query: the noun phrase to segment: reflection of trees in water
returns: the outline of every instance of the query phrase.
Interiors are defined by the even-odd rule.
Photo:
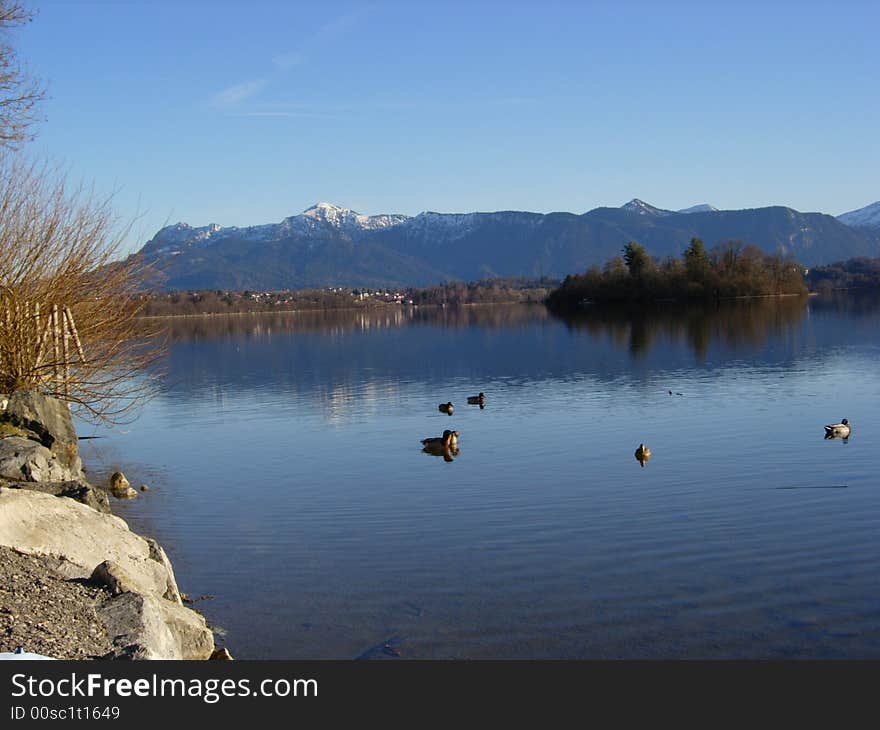
[[[236,315],[218,315],[166,318],[163,322],[171,342],[184,341],[204,341],[234,337],[259,338],[276,334],[301,333],[319,333],[329,335],[419,325],[439,326],[445,328],[464,329],[472,327],[505,328],[546,319],[548,315],[544,305],[504,305],[436,307],[432,306],[410,307],[399,306],[362,310],[337,310],[276,313],[255,313]]]
[[[539,306],[515,305],[433,308],[389,308],[384,310],[186,318],[166,320],[172,339],[163,380],[176,402],[212,397],[215,392],[230,402],[243,395],[245,403],[309,403],[329,421],[361,418],[375,409],[415,398],[426,415],[437,415],[437,403],[451,399],[455,403],[483,389],[494,404],[491,388],[587,378],[606,383],[627,371],[639,382],[697,366],[702,368],[710,356],[714,367],[744,363],[783,369],[840,345],[875,341],[880,309],[873,318],[816,312],[814,297],[806,307],[802,298],[723,303],[713,307],[653,305],[650,309],[592,308],[575,317],[557,318]],[[436,388],[440,384],[456,384],[453,390]]]
[[[495,329],[512,327],[547,319],[549,315],[544,305],[512,304],[486,305],[418,308],[413,311],[412,323],[421,325],[440,326],[447,328],[462,329],[473,327],[480,327]]]
[[[338,310],[167,318],[164,322],[170,341],[209,341],[235,338],[260,339],[294,333],[331,335],[425,326],[462,330],[470,328],[507,329],[530,325],[552,318],[562,320],[570,329],[588,332],[595,338],[605,338],[637,358],[647,354],[659,338],[687,342],[697,356],[703,358],[714,341],[732,348],[759,345],[771,337],[783,333],[801,320],[807,310],[804,298],[785,297],[732,302],[704,306],[657,302],[648,307],[631,308],[621,305],[595,305],[573,314],[550,314],[544,306],[519,304],[475,306],[425,307],[391,307],[366,310]],[[812,309],[867,316],[880,310],[880,296],[868,297],[845,296],[822,300],[813,297],[810,305]]]
[[[658,338],[686,341],[698,357],[705,357],[711,342],[719,342],[731,348],[760,345],[769,338],[784,332],[800,321],[807,310],[804,298],[786,297],[735,302],[728,302],[707,306],[656,303],[648,307],[629,308],[625,306],[609,306],[593,305],[573,314],[557,315],[570,329],[588,331],[594,338],[605,334],[616,344],[622,347],[627,346],[632,356],[639,357],[648,352]]]
[[[811,300],[811,309],[818,313],[831,312],[855,318],[875,316],[880,310],[880,291],[874,290],[867,291],[847,290],[826,295],[815,296]]]

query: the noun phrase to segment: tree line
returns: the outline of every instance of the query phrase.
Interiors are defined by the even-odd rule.
[[[510,277],[488,279],[472,282],[447,282],[431,287],[407,290],[407,296],[416,305],[452,305],[498,303],[541,303],[557,284],[558,280],[544,278],[536,279]]]
[[[612,258],[601,268],[593,265],[585,273],[567,276],[561,286],[550,294],[547,301],[550,308],[565,309],[576,308],[585,301],[604,302],[643,302],[661,300],[705,300],[753,296],[807,293],[802,267],[791,258],[777,254],[768,254],[753,244],[745,245],[740,241],[725,242],[708,251],[701,239],[695,237],[680,258],[669,257],[659,262],[649,255],[645,247],[635,242],[626,243],[620,256]]]
[[[821,293],[825,293],[838,289],[863,289],[880,287],[880,258],[857,257],[846,261],[836,262],[828,265],[811,268],[807,273],[806,278],[811,290]]]
[[[305,310],[325,310],[378,307],[396,304],[408,304],[426,306],[501,303],[542,303],[559,280],[545,279],[507,278],[503,279],[488,279],[475,282],[447,282],[426,288],[384,289],[306,289],[265,292],[212,290],[157,292],[144,295],[143,316],[164,316]]]
[[[356,307],[363,304],[353,297],[350,290],[338,291],[307,289],[306,290],[265,292],[212,290],[157,292],[144,295],[143,316],[169,316],[215,314],[230,314],[254,312],[274,312],[296,310],[326,310]]]

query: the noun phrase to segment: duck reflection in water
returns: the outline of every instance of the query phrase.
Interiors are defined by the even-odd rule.
[[[459,432],[450,430],[444,430],[442,437],[432,437],[421,440],[423,447],[423,452],[436,456],[442,456],[446,462],[452,461],[454,457],[459,455],[459,449],[457,443]]]
[[[651,450],[642,443],[641,443],[634,453],[635,458],[640,464],[643,469],[645,465],[651,457]]]

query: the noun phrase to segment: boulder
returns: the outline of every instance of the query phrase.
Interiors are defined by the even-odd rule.
[[[0,420],[4,421],[34,434],[35,439],[54,454],[62,466],[79,476],[82,464],[78,452],[78,439],[71,417],[69,408],[66,403],[32,390],[20,390],[12,393],[8,398],[5,409],[0,412]]]
[[[0,543],[26,553],[62,557],[69,568],[78,568],[78,572],[70,577],[90,578],[96,566],[108,560],[120,565],[129,578],[134,590],[166,599],[180,606],[180,595],[173,573],[161,548],[129,530],[128,526],[120,517],[102,513],[70,499],[59,499],[52,495],[34,491],[0,487]],[[65,570],[69,576],[73,571]]]
[[[0,439],[0,477],[12,480],[36,482],[47,481],[69,481],[79,479],[82,470],[67,468],[48,448],[33,440],[15,436]]]
[[[172,565],[164,550],[155,539],[147,537],[143,538],[146,542],[149,550],[149,557],[163,566],[169,578],[169,587],[174,589],[165,592],[164,597],[177,603],[182,605],[182,596],[178,589]]]
[[[128,575],[123,567],[117,563],[109,560],[106,560],[95,567],[90,578],[91,582],[95,584],[106,588],[114,595],[130,592],[136,592],[136,582]]]
[[[213,635],[202,616],[194,611],[156,596],[129,592],[120,595],[104,603],[97,611],[115,648],[110,658],[177,660],[204,660],[210,658],[214,650]]]
[[[12,482],[4,483],[5,488],[26,489],[50,494],[60,497],[67,497],[91,507],[99,512],[111,513],[108,495],[104,490],[94,487],[83,480],[70,480],[72,481],[49,482]]]
[[[129,499],[137,496],[137,492],[131,487],[129,482],[122,472],[116,471],[111,474],[108,480],[108,485],[111,493],[115,497],[121,499]]]

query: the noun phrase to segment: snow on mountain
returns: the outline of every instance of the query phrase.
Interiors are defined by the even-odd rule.
[[[270,241],[293,235],[320,238],[341,233],[356,237],[365,232],[388,228],[399,225],[411,219],[407,216],[392,214],[369,216],[329,203],[321,202],[307,209],[301,214],[289,217],[277,224],[266,224],[243,227],[234,226],[222,227],[216,224],[196,228],[186,223],[180,223],[162,228],[144,248],[149,251],[160,254],[177,255],[185,248],[209,246],[219,241],[233,236],[252,241]]]
[[[683,209],[676,211],[677,213],[682,214],[687,214],[705,212],[717,212],[719,209],[709,204],[705,203],[703,204],[699,204]]]
[[[497,224],[519,227],[524,230],[536,226],[545,216],[528,212],[510,211],[459,213],[442,213],[427,211],[410,218],[404,224],[407,234],[430,244],[450,243],[464,237],[483,226]]]
[[[408,216],[402,215],[386,214],[371,216],[362,215],[352,210],[324,202],[320,202],[304,211],[300,216],[294,216],[294,218],[301,218],[307,227],[311,227],[313,223],[317,223],[329,226],[333,228],[352,231],[374,230],[397,225],[407,220]]]
[[[876,228],[880,228],[880,200],[865,207],[842,214],[836,217],[840,222],[853,227]]]
[[[179,253],[180,247],[203,244],[211,239],[222,228],[217,224],[210,224],[206,226],[195,228],[186,223],[181,222],[162,228],[154,237],[150,243],[157,253],[168,254]]]
[[[419,214],[408,222],[408,228],[418,230],[434,230],[448,234],[453,231],[463,235],[475,227],[478,219],[476,213],[458,214],[447,214],[428,211]]]
[[[200,249],[212,249],[225,241],[235,244],[241,240],[259,244],[289,240],[303,240],[310,245],[336,240],[371,241],[385,230],[399,229],[400,235],[394,234],[390,240],[409,240],[431,245],[457,241],[487,227],[497,232],[505,227],[519,231],[532,231],[552,220],[552,216],[514,211],[504,211],[481,213],[448,213],[424,212],[412,217],[400,214],[363,215],[353,210],[321,201],[297,215],[290,216],[277,223],[239,227],[235,226],[223,227],[217,224],[195,227],[183,222],[162,228],[144,247],[145,252],[167,257],[176,256]],[[837,217],[839,222],[852,227],[880,230],[880,201]],[[673,211],[658,208],[636,198],[619,208],[634,215],[631,224],[641,220],[653,226],[660,225],[659,219],[674,215]],[[713,206],[703,203],[676,212],[680,214],[717,212]],[[800,214],[788,209],[787,217],[792,218]],[[606,209],[596,209],[597,215]]]
[[[639,214],[645,216],[663,216],[671,214],[672,211],[657,208],[637,198],[635,198],[622,206],[621,209]]]

